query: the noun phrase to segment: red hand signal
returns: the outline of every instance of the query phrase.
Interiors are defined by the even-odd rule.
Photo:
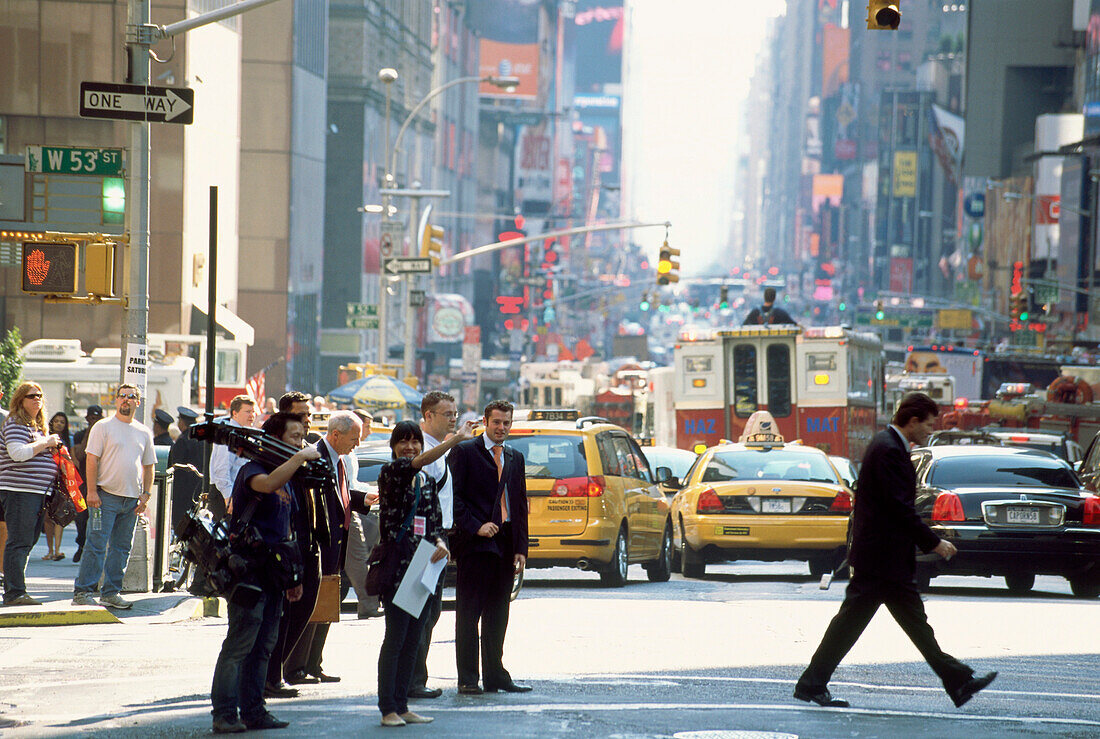
[[[28,257],[26,261],[27,278],[30,283],[34,285],[42,285],[48,274],[50,265],[50,261],[46,259],[42,249],[34,249]]]

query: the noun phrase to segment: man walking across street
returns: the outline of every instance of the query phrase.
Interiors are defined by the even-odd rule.
[[[223,518],[226,514],[237,474],[248,461],[244,456],[233,453],[226,445],[214,445],[210,459],[210,478],[212,485],[221,495],[213,495],[207,503],[216,520]],[[250,428],[254,426],[256,413],[254,401],[247,395],[242,394],[234,397],[230,403],[230,425],[243,428]]]
[[[480,437],[461,442],[449,453],[449,464],[453,481],[453,512],[456,528],[473,541],[458,555],[456,593],[456,654],[459,694],[473,695],[501,690],[508,692],[529,692],[531,688],[514,682],[502,662],[503,650],[509,615],[510,597],[514,576],[524,569],[528,548],[528,515],[524,458],[521,452],[503,445],[512,424],[513,406],[505,400],[493,400],[484,410],[485,433]],[[478,686],[479,622],[481,627],[480,651],[484,689]]]
[[[134,419],[134,414],[141,401],[138,387],[123,383],[118,389],[115,400],[116,414],[109,419],[95,424],[88,433],[86,452],[87,503],[90,515],[84,554],[74,585],[73,605],[94,605],[92,594],[103,576],[103,587],[99,605],[126,610],[133,605],[120,596],[124,571],[131,551],[137,514],[144,512],[150,497],[156,459],[151,429]]]
[[[454,397],[439,391],[431,391],[424,396],[421,402],[422,417],[420,424],[424,439],[424,451],[434,448],[443,442],[454,429],[458,414]],[[435,593],[429,599],[425,606],[428,612],[421,634],[419,646],[408,692],[408,698],[436,698],[443,694],[441,689],[428,687],[427,657],[431,642],[433,630],[441,614],[444,577],[440,577]],[[438,498],[441,507],[443,530],[449,530],[453,524],[453,487],[447,463],[447,454],[423,468],[423,472],[436,481]]]
[[[909,393],[901,400],[889,428],[875,435],[865,454],[856,489],[850,556],[852,574],[842,606],[828,627],[817,651],[795,686],[794,698],[824,706],[847,707],[848,701],[832,697],[827,687],[834,670],[854,645],[880,606],[884,604],[941,680],[950,698],[958,708],[993,681],[996,671],[976,678],[972,669],[941,650],[930,627],[915,581],[915,546],[949,560],[957,551],[953,544],[940,538],[921,520],[915,509],[916,474],[909,455],[909,443],[922,445],[931,433],[939,406],[924,393]]]

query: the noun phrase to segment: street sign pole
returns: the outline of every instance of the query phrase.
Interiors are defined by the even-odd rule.
[[[127,209],[128,229],[131,239],[130,259],[127,268],[129,275],[124,284],[131,285],[125,308],[126,323],[120,372],[120,379],[125,376],[127,348],[130,344],[147,345],[148,310],[149,213],[150,163],[151,156],[149,123],[143,120],[130,123],[131,162],[129,171],[130,185],[130,205]],[[149,53],[153,38],[146,32],[150,25],[150,0],[128,0],[127,50],[129,75],[126,82],[137,85],[148,85],[150,74]],[[135,410],[134,419],[144,422],[149,405],[147,398]]]

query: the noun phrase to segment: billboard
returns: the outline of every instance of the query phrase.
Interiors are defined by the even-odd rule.
[[[544,124],[521,126],[517,135],[516,144],[513,187],[515,200],[524,214],[540,214],[548,212],[553,199],[554,170],[553,163],[553,140],[550,127]]]
[[[509,43],[483,39],[479,43],[480,52],[479,73],[480,77],[493,76],[515,76],[520,80],[513,92],[486,83],[479,83],[479,94],[483,97],[535,100],[538,94],[539,48],[537,43]]]

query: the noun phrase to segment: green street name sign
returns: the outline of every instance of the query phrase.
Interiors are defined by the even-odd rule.
[[[347,317],[358,317],[377,316],[378,306],[374,304],[350,303],[346,304]]]
[[[379,329],[379,319],[376,317],[361,316],[363,317],[353,316],[346,317],[346,327],[352,329]]]
[[[111,148],[87,148],[52,146],[27,146],[25,156],[25,171],[31,173],[112,176],[123,174],[123,150]]]
[[[863,326],[876,326],[897,328],[924,329],[931,329],[934,324],[934,318],[931,314],[891,312],[888,308],[882,321],[876,320],[873,313],[860,311],[856,315],[856,325]]]

